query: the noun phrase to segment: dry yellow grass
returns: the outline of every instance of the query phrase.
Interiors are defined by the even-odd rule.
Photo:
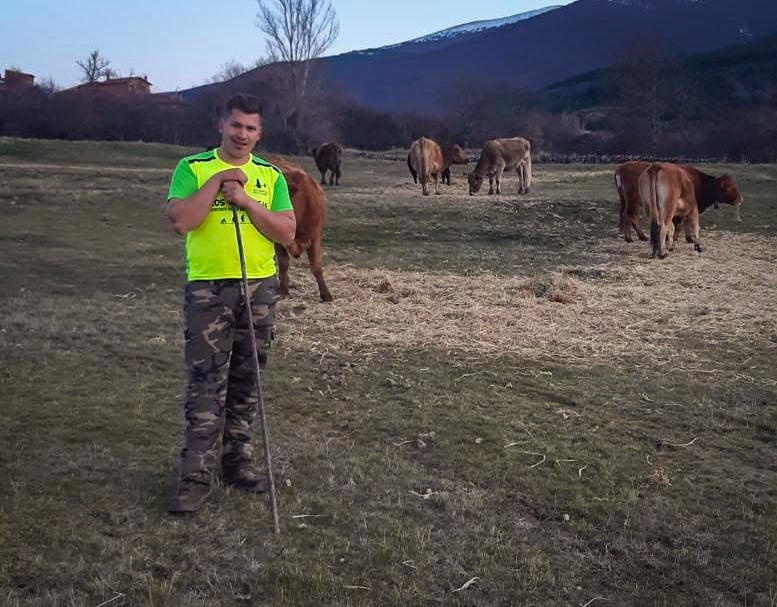
[[[728,342],[777,343],[777,251],[775,239],[762,236],[711,232],[706,238],[709,250],[700,256],[684,243],[665,261],[648,260],[645,254],[646,245],[616,245],[632,254],[593,268],[574,268],[577,277],[560,268],[559,272],[537,276],[499,276],[489,273],[474,275],[388,271],[339,266],[325,269],[336,300],[332,305],[300,304],[317,291],[303,265],[293,267],[293,281],[298,287],[279,307],[280,333],[289,346],[300,347],[313,343],[322,349],[349,348],[358,345],[417,347],[436,346],[491,355],[512,354],[586,363],[615,363],[624,356],[642,358],[651,365],[675,365],[690,371],[713,372],[706,364],[705,351],[686,341],[695,338],[706,342],[706,349],[725,348]]]

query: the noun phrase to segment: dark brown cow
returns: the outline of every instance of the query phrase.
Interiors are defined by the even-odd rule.
[[[428,184],[430,178],[434,179],[435,189],[435,194],[439,195],[439,179],[442,173],[444,163],[443,152],[439,145],[434,141],[425,137],[421,137],[411,145],[408,163],[411,170],[415,172],[422,186],[422,191],[423,195],[429,195]]]
[[[407,160],[407,165],[414,182],[416,185],[418,182],[418,174],[413,165],[411,158],[411,153],[408,153]]]
[[[289,292],[289,253],[298,259],[303,251],[307,251],[310,269],[317,282],[321,300],[325,302],[333,301],[324,279],[321,264],[321,234],[326,218],[326,197],[321,187],[302,167],[289,161],[282,157],[273,155],[262,156],[280,169],[286,178],[297,224],[294,241],[286,247],[276,243],[275,247],[278,263],[281,295],[287,296]]]
[[[443,184],[451,185],[451,174],[450,167],[454,164],[461,165],[465,165],[469,163],[469,159],[461,147],[457,144],[455,144],[442,146],[443,156],[443,170],[441,176],[441,180]]]
[[[343,150],[342,146],[336,143],[329,142],[318,146],[312,149],[311,154],[314,158],[317,167],[321,173],[321,184],[326,186],[326,172],[330,171],[329,181],[329,185],[339,185],[339,180],[341,176],[341,165]]]
[[[454,164],[468,164],[469,160],[462,148],[457,144],[440,145],[443,155],[443,169],[440,177],[441,183],[451,185],[451,174],[450,167]],[[411,155],[408,153],[407,162],[409,170],[413,179],[414,183],[418,183],[418,173],[414,168],[411,161]]]
[[[632,242],[632,228],[635,230],[640,240],[646,241],[647,237],[639,227],[639,219],[641,203],[639,192],[639,176],[650,166],[650,162],[634,161],[628,161],[618,166],[615,171],[615,182],[620,200],[620,223],[619,227],[623,234],[626,242]]]
[[[504,170],[516,170],[519,176],[519,194],[530,192],[532,178],[531,145],[528,140],[520,137],[497,139],[486,142],[474,171],[468,174],[469,194],[472,195],[480,190],[484,176],[488,175],[490,187],[488,194],[494,194],[494,181],[496,181],[496,194],[501,194],[501,181]]]
[[[639,176],[639,192],[645,214],[649,216],[651,221],[651,234],[652,256],[662,258],[667,257],[667,242],[671,240],[670,246],[679,234],[675,227],[684,228],[687,241],[693,243],[696,251],[702,251],[699,241],[699,213],[709,207],[719,203],[742,205],[743,199],[733,179],[727,175],[716,177],[708,175],[692,167],[675,165],[668,163],[653,163]]]

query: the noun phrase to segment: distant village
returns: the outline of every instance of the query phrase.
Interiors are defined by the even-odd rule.
[[[53,95],[64,96],[93,95],[105,95],[115,97],[126,97],[141,96],[143,101],[149,101],[155,104],[169,106],[184,105],[181,95],[174,93],[151,93],[152,84],[145,75],[121,77],[113,77],[106,75],[104,79],[83,83],[73,87],[54,92]],[[35,86],[35,75],[14,69],[6,69],[3,76],[0,80],[0,92],[16,90]]]

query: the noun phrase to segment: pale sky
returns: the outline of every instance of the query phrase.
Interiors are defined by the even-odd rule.
[[[97,0],[46,1],[42,0],[0,0],[0,68],[17,67],[36,76],[38,81],[51,76],[58,85],[68,87],[78,83],[82,75],[75,62],[96,48],[111,61],[111,67],[122,75],[147,74],[154,92],[189,88],[203,83],[220,70],[221,66],[232,59],[248,65],[266,53],[263,36],[256,26],[257,0],[226,0],[222,2],[199,0],[132,0],[128,2]],[[340,22],[340,35],[328,55],[400,42],[466,22],[498,18],[555,4],[568,4],[573,0],[499,0],[422,2],[418,0],[332,0]]]

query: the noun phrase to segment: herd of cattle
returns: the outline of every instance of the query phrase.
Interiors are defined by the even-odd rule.
[[[650,239],[653,257],[665,258],[682,231],[699,253],[699,215],[711,206],[717,208],[720,203],[735,205],[738,217],[743,198],[730,175],[714,177],[688,165],[628,161],[615,169],[615,184],[620,200],[620,229],[627,242],[632,242],[632,228],[643,241],[649,240],[639,227],[640,211],[651,221]],[[321,234],[326,214],[326,197],[320,185],[300,166],[280,156],[266,154],[265,158],[281,169],[287,180],[297,222],[296,239],[287,247],[276,245],[282,295],[287,295],[289,290],[289,255],[299,258],[303,251],[307,252],[310,268],[317,282],[322,302],[331,301],[332,297],[324,279],[321,264]],[[505,171],[516,171],[519,177],[518,194],[530,193],[532,178],[531,144],[525,138],[515,137],[490,140],[483,147],[474,170],[467,174],[469,194],[473,195],[479,191],[486,175],[489,181],[489,194],[500,194],[502,177]],[[428,138],[422,137],[413,143],[407,158],[407,164],[414,182],[422,184],[422,195],[429,195],[429,182],[434,181],[435,193],[439,195],[439,182],[450,184],[450,167],[454,164],[467,164],[469,159],[459,145],[442,146]],[[343,147],[335,143],[326,143],[313,149],[312,154],[321,176],[320,184],[325,185],[336,186],[340,182]]]

